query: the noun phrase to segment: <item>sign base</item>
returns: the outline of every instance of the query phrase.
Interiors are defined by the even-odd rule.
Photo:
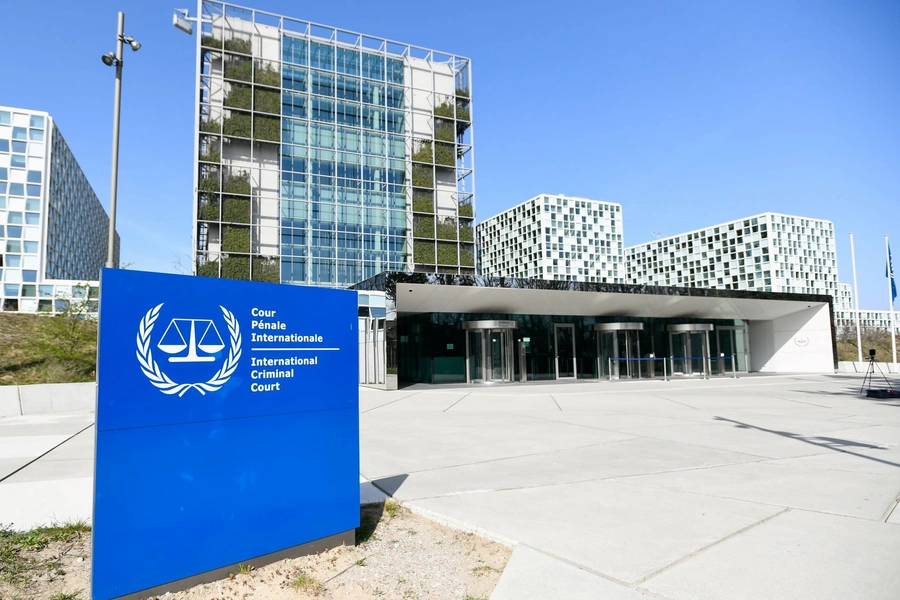
[[[168,583],[118,597],[114,600],[139,600],[157,596],[163,596],[167,592],[176,593],[195,586],[228,578],[230,574],[238,574],[240,565],[251,566],[258,568],[283,560],[301,557],[319,553],[341,546],[355,546],[355,528],[347,531],[309,542],[238,563],[226,566]]]

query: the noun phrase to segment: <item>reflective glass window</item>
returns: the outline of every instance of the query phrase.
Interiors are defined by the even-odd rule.
[[[32,141],[39,141],[39,142],[44,140],[44,134],[43,130],[35,129],[29,129],[29,139]]]
[[[360,127],[361,108],[359,104],[349,102],[339,101],[337,104],[337,124],[350,125],[356,127]]]
[[[288,143],[307,145],[308,142],[307,133],[307,122],[295,119],[284,118],[282,121],[282,141]]]
[[[52,298],[54,294],[53,293],[53,285],[39,285],[39,297],[46,298]]]
[[[337,48],[337,72],[357,76],[360,74],[360,53],[356,50],[341,48]]]
[[[29,254],[37,254],[38,250],[38,241],[25,241],[23,247],[24,253]]]
[[[35,225],[39,224],[39,214],[37,213],[27,212],[29,213],[25,213],[25,225]]]
[[[301,94],[285,91],[282,95],[282,109],[283,115],[302,118],[306,118],[308,114],[308,98],[305,94]]]
[[[404,80],[404,65],[402,60],[391,58],[387,58],[387,78],[389,82],[402,84]]]
[[[380,55],[375,54],[363,53],[363,67],[362,72],[364,77],[371,79],[384,80],[385,76],[384,57]]]
[[[283,88],[304,92],[307,91],[308,83],[308,70],[304,68],[294,67],[288,65],[284,65],[283,70]]]
[[[41,207],[40,200],[36,199],[26,199],[26,211],[39,211]]]
[[[310,126],[310,145],[321,148],[326,148],[330,149],[334,148],[335,142],[335,138],[334,134],[335,130],[333,126],[322,125],[317,123],[312,123]]]
[[[404,89],[401,87],[391,86],[387,86],[387,95],[386,93],[387,106],[391,108],[404,108]]]
[[[12,141],[12,151],[16,153],[26,153],[27,144],[26,142],[18,141]]]
[[[11,116],[9,111],[0,111],[0,124],[10,124],[11,122]]]
[[[312,108],[311,117],[313,120],[325,122],[335,122],[334,100],[317,97],[312,97]]]
[[[30,197],[39,197],[41,192],[40,191],[41,185],[29,184],[27,186],[27,195]]]
[[[0,152],[4,153],[8,153],[10,148],[9,144],[9,140],[5,139],[0,139]]]
[[[30,183],[41,183],[41,179],[42,175],[41,171],[31,170],[27,174],[27,181]]]
[[[24,184],[20,183],[11,183],[9,186],[9,194],[12,196],[24,196],[25,194]]]
[[[376,105],[385,105],[384,84],[367,81],[363,81],[362,99],[364,103]]]
[[[22,237],[22,227],[17,225],[7,225],[7,238],[13,238],[18,239]]]
[[[337,81],[337,97],[343,99],[355,101],[360,101],[360,95],[361,85],[360,80],[352,77],[338,76]]]
[[[384,130],[385,126],[384,109],[372,106],[363,106],[363,127],[378,130]]]
[[[301,65],[307,65],[307,40],[297,39],[285,36],[283,43],[283,62]]]
[[[7,224],[14,224],[19,225],[23,223],[23,213],[16,211],[12,212],[9,212],[7,216]]]
[[[333,71],[335,68],[334,63],[335,47],[330,45],[314,42],[310,42],[310,66],[317,68]]]
[[[360,152],[360,132],[356,130],[342,128],[338,128],[337,135],[338,149],[343,151],[354,152]]]
[[[333,74],[320,71],[313,70],[311,80],[311,91],[315,94],[325,96],[335,96],[334,80],[335,76]]]
[[[12,140],[27,140],[27,129],[23,127],[13,127]]]
[[[44,129],[44,116],[32,115],[30,118],[30,126],[34,128]]]
[[[8,240],[6,244],[6,253],[21,253],[22,249],[21,241],[16,240]]]
[[[36,282],[37,278],[37,270],[22,270],[22,281],[28,283],[32,283]]]
[[[15,254],[7,255],[7,266],[16,268],[21,267],[21,255]]]
[[[8,297],[17,297],[19,294],[19,284],[4,284],[3,289],[4,287],[4,295]]]
[[[0,167],[0,181],[4,181],[8,180],[8,170],[5,168]]]
[[[19,168],[25,168],[26,164],[25,155],[19,155],[13,154],[11,157],[11,166]]]

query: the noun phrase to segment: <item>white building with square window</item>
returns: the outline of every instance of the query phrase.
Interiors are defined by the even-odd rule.
[[[622,210],[619,204],[562,195],[543,194],[507,210],[477,225],[477,234],[481,274],[491,276],[608,283],[624,283],[625,267],[623,259]]]
[[[838,299],[838,274],[833,223],[826,220],[772,213],[764,213],[626,248],[627,283],[662,286],[697,287],[755,291],[813,294],[826,294]]]
[[[88,297],[96,293],[97,279],[106,259],[109,221],[104,209],[51,116],[45,112],[0,106],[0,310],[7,312],[56,312],[70,298]],[[117,235],[115,259],[118,264],[119,239]]]

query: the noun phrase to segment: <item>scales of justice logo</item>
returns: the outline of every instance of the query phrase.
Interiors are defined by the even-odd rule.
[[[180,383],[172,380],[160,367],[153,355],[151,336],[164,303],[160,303],[148,311],[141,320],[136,338],[137,345],[136,354],[142,372],[155,387],[165,394],[182,396],[192,388],[204,395],[208,392],[215,392],[228,382],[236,369],[241,355],[241,335],[239,325],[233,314],[224,307],[220,305],[230,342],[226,345],[213,319],[207,318],[172,318],[156,345],[157,349],[168,355],[167,363],[209,363],[221,360],[215,355],[228,346],[227,357],[217,372],[209,379],[202,382]]]

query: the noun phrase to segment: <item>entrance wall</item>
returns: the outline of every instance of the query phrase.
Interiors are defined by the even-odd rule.
[[[829,305],[819,305],[785,317],[764,321],[749,321],[751,371],[789,373],[793,372],[816,373],[834,373],[835,363],[830,310]]]

